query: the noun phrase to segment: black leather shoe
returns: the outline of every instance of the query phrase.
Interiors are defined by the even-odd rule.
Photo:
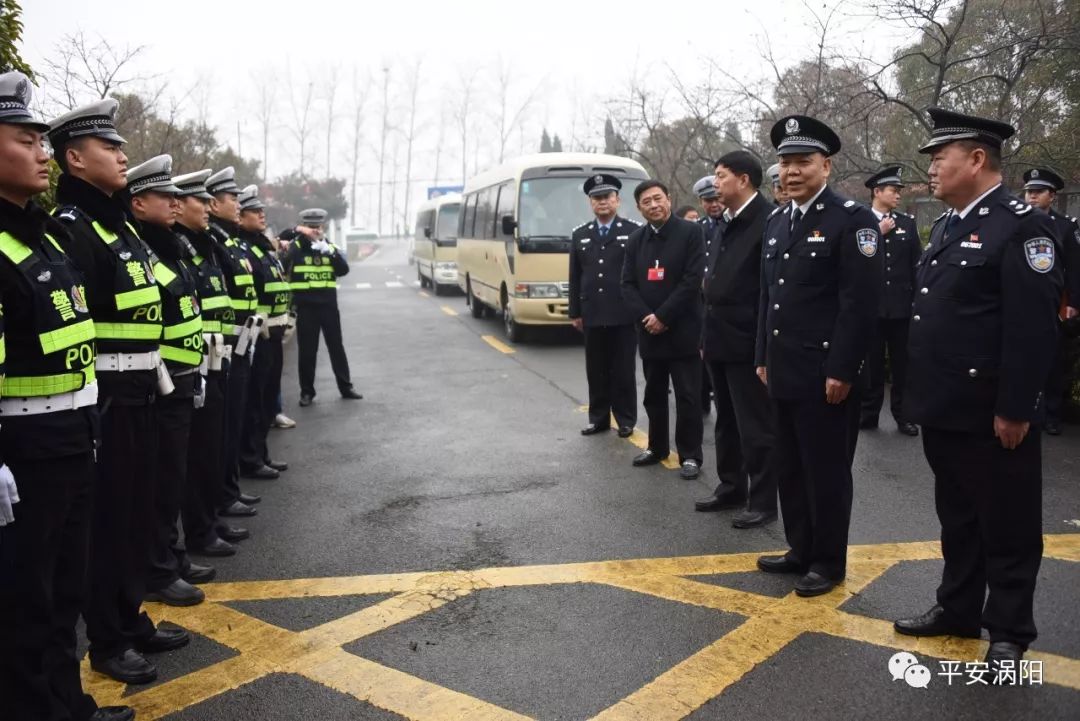
[[[104,659],[91,659],[91,669],[120,682],[133,685],[138,685],[150,683],[156,680],[158,674],[157,669],[154,665],[133,649],[128,649],[119,655]]]
[[[581,435],[586,436],[594,435],[606,432],[610,430],[610,425],[589,424],[581,430]]]
[[[280,476],[278,471],[268,466],[264,465],[255,469],[241,472],[241,476],[248,479],[267,480],[277,480]]]
[[[216,527],[216,532],[220,538],[227,542],[232,543],[250,538],[250,531],[244,528],[225,525]]]
[[[966,626],[953,622],[947,617],[944,609],[940,605],[936,604],[921,616],[894,621],[894,631],[905,635],[921,637],[949,635],[966,638],[979,638],[981,634],[979,626]]]
[[[89,717],[89,721],[133,721],[135,718],[135,710],[127,706],[108,706],[104,707],[100,707]]]
[[[757,567],[762,571],[768,573],[781,574],[794,573],[803,574],[805,569],[802,564],[792,559],[786,555],[772,555],[762,556],[757,559]]]
[[[626,438],[630,437],[633,433],[634,429],[632,426],[619,426],[617,433],[619,438]]]
[[[351,388],[341,391],[341,397],[344,399],[354,400],[358,400],[363,399],[363,395]]]
[[[712,495],[706,498],[695,500],[695,510],[701,512],[711,512],[729,508],[735,508],[744,506],[746,502],[746,498],[731,491],[722,491],[718,489]]]
[[[649,449],[636,456],[631,463],[635,467],[649,466],[658,464],[668,457],[669,453],[661,455]]]
[[[267,467],[271,468],[276,471],[281,472],[287,471],[289,467],[288,462],[268,460],[265,464]]]
[[[876,429],[879,427],[878,418],[862,418],[859,424],[859,428],[865,430]]]
[[[798,580],[795,584],[795,591],[798,596],[803,597],[812,597],[826,594],[835,588],[843,579],[836,580],[830,579],[814,571],[810,571]]]
[[[145,596],[145,601],[162,603],[169,606],[184,607],[197,605],[205,600],[205,593],[200,589],[181,579],[177,579],[165,587],[156,591],[148,592]]]
[[[700,474],[700,465],[698,461],[691,459],[687,459],[681,464],[680,473],[680,477],[684,480],[696,480]]]
[[[299,407],[305,407],[310,406],[313,402],[314,396],[302,394],[299,400]]]
[[[185,571],[181,573],[181,578],[190,584],[200,584],[212,581],[216,576],[216,569],[210,566],[205,566],[193,563],[190,563]]]
[[[166,628],[158,626],[153,635],[146,639],[136,641],[135,646],[137,651],[144,654],[149,653],[161,653],[177,649],[187,645],[190,640],[190,635],[186,630],[179,628]]]
[[[732,520],[732,527],[739,529],[743,529],[759,527],[766,525],[776,520],[777,516],[776,512],[771,512],[751,511],[747,510],[736,514]]]
[[[220,515],[232,517],[247,517],[257,515],[257,510],[250,506],[239,501],[234,501],[231,505],[220,511]]]
[[[1047,420],[1044,425],[1044,429],[1047,434],[1055,436],[1060,436],[1062,432],[1061,424],[1057,421],[1053,421]]]
[[[225,557],[235,555],[238,549],[238,547],[219,538],[215,538],[214,541],[204,546],[188,546],[188,552],[195,555],[214,557]]]
[[[898,431],[905,435],[915,437],[919,436],[919,429],[916,424],[906,421],[902,421],[898,422]]]
[[[239,497],[239,501],[244,504],[249,506],[257,504],[261,502],[261,496],[250,494],[244,493],[242,492]]]
[[[1020,662],[1024,655],[1025,651],[1023,647],[1013,642],[999,641],[990,643],[985,659],[995,683],[1002,670],[1003,662],[1011,662],[1009,667],[1014,679],[1018,677],[1020,666]]]

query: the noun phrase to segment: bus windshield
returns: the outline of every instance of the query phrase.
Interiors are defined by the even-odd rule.
[[[456,242],[460,209],[460,204],[455,203],[442,205],[438,210],[437,223],[433,239],[437,240],[440,245],[454,245]]]
[[[527,180],[521,183],[518,220],[519,237],[523,243],[528,244],[532,241],[566,241],[567,250],[572,230],[592,217],[591,205],[582,188],[586,176],[578,177],[552,177]],[[642,221],[633,201],[633,190],[642,181],[638,179],[623,178],[618,214]]]

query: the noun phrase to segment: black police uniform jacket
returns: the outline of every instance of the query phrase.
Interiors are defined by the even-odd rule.
[[[1063,257],[1066,289],[1070,306],[1080,308],[1080,226],[1075,218],[1071,218],[1051,208],[1048,212],[1058,231],[1058,236],[1063,253]]]
[[[616,215],[612,219],[606,237],[600,238],[599,223],[594,220],[577,227],[572,233],[569,260],[569,318],[582,318],[585,327],[630,325],[636,320],[622,297],[620,284],[626,246],[631,233],[641,226],[636,222]]]
[[[944,238],[947,213],[935,221],[928,246],[919,260],[909,340],[909,361],[904,413],[914,422],[938,429],[991,434],[994,415],[1016,421],[1037,421],[1042,413],[1042,395],[1057,346],[1057,311],[1063,287],[1063,271],[1053,223],[1048,215],[1030,207],[1000,186],[979,202]]]
[[[917,260],[923,251],[915,218],[902,212],[894,212],[887,214],[894,220],[896,227],[884,236],[884,282],[879,310],[879,318],[896,320],[910,318]]]
[[[622,294],[637,327],[641,358],[646,360],[684,358],[698,353],[702,328],[703,307],[701,290],[705,263],[705,247],[704,230],[701,225],[672,216],[657,232],[648,223],[633,232],[628,240],[622,274]],[[645,331],[642,319],[653,313],[668,328],[655,336]],[[663,277],[655,280],[649,280],[649,269],[663,269]]]
[[[790,203],[777,210],[769,217],[762,247],[761,286],[755,365],[767,367],[770,396],[784,400],[824,400],[826,377],[850,383],[856,381],[876,323],[882,282],[883,262],[877,218],[867,206],[842,198],[826,186],[792,230],[788,231],[793,207]]]
[[[763,235],[768,217],[775,207],[758,193],[740,213],[726,224],[714,239],[709,258],[704,290],[705,298],[705,324],[703,342],[704,359],[717,362],[750,364],[754,361],[758,311],[760,300],[760,271]]]

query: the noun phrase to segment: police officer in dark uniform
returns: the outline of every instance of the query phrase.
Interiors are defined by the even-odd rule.
[[[211,195],[209,233],[215,243],[214,248],[223,269],[235,316],[232,328],[222,327],[224,342],[232,351],[228,358],[226,411],[223,450],[225,465],[224,495],[219,499],[219,515],[229,517],[253,516],[257,513],[252,501],[245,498],[239,484],[240,473],[239,460],[242,426],[247,406],[251,361],[260,332],[260,318],[256,315],[258,300],[253,277],[253,264],[244,243],[239,239],[239,195],[242,189],[236,184],[234,167],[229,166],[212,174],[206,181],[207,192]],[[218,523],[218,535],[230,543],[245,539],[250,536],[246,529],[234,528]],[[257,477],[271,480],[278,477],[278,471],[267,468]]]
[[[941,543],[945,564],[936,604],[924,615],[895,622],[897,632],[917,636],[951,635],[978,638],[982,626],[990,631],[990,645],[986,659],[993,672],[1009,661],[1016,670],[1027,646],[1036,638],[1032,601],[1042,554],[1041,435],[1037,427],[1043,415],[1043,391],[1057,345],[1057,310],[1064,283],[1055,226],[1049,216],[1012,196],[1001,183],[1001,146],[1015,131],[1007,123],[931,108],[932,136],[920,151],[931,154],[929,177],[933,194],[950,209],[935,222],[927,249],[919,260],[909,345],[910,359],[906,413],[922,426],[924,451],[935,478],[935,502],[942,529]]]
[[[699,220],[705,231],[706,257],[705,273],[707,277],[716,259],[719,236],[724,225],[724,205],[717,193],[713,183],[713,175],[701,177],[694,185],[692,190],[699,199],[704,215]],[[702,407],[703,415],[709,415],[713,401],[713,386],[707,363],[703,362],[702,373]]]
[[[291,242],[285,264],[289,272],[289,282],[297,315],[298,355],[298,368],[301,394],[299,405],[308,407],[316,396],[314,385],[319,338],[321,332],[325,342],[341,398],[353,400],[362,399],[362,395],[355,390],[351,381],[347,356],[343,347],[340,318],[337,302],[337,279],[349,273],[349,266],[344,254],[323,236],[322,230],[327,218],[326,210],[311,208],[300,212],[300,225],[281,234],[280,238]]]
[[[239,195],[240,209],[239,240],[245,244],[252,259],[254,284],[258,298],[257,313],[265,319],[257,353],[253,356],[247,406],[242,429],[239,460],[241,473],[250,477],[273,476],[266,471],[282,472],[288,469],[288,463],[270,459],[267,438],[276,413],[276,405],[280,390],[283,355],[282,339],[289,321],[291,298],[283,269],[265,232],[266,227],[265,204],[259,199],[257,185],[248,185]]]
[[[208,232],[210,194],[204,185],[213,171],[204,170],[175,177],[172,181],[178,189],[179,212],[173,229],[198,277],[198,293],[203,329],[205,370],[201,406],[194,411],[190,435],[187,464],[187,490],[181,511],[184,530],[184,547],[187,552],[214,557],[232,556],[238,547],[221,537],[219,529],[226,531],[218,516],[219,501],[225,494],[225,470],[224,441],[227,391],[228,350],[225,340],[225,332],[232,334],[236,324],[236,313],[232,307],[228,283],[223,267],[228,260]],[[214,570],[196,566],[180,556],[181,577],[191,584],[213,580]],[[245,505],[257,503],[260,497],[244,494]]]
[[[886,353],[888,357],[892,378],[890,397],[890,409],[900,432],[910,436],[918,436],[918,427],[903,417],[903,398],[907,369],[907,343],[911,304],[914,291],[915,266],[922,249],[915,218],[897,210],[904,185],[901,179],[902,167],[895,165],[883,168],[864,182],[872,195],[871,208],[878,220],[885,253],[885,274],[875,334],[865,369],[866,378],[861,412],[860,429],[878,428],[878,419],[884,398]]]
[[[85,612],[91,668],[122,682],[136,684],[154,681],[157,668],[141,654],[175,649],[189,642],[184,630],[160,628],[146,638],[139,623],[156,517],[153,492],[156,485],[157,428],[154,404],[159,391],[159,374],[165,373],[158,347],[162,332],[161,296],[152,271],[150,252],[130,222],[120,195],[126,186],[127,160],[113,122],[118,104],[115,99],[104,99],[73,111],[50,123],[49,138],[62,173],[58,181],[56,217],[67,227],[72,240],[65,248],[85,274],[88,306],[96,327],[98,355],[95,363],[100,389],[102,443],[98,455],[98,483],[95,489],[91,547],[90,596]]]
[[[619,436],[625,438],[632,434],[637,418],[635,369],[636,335],[633,315],[622,299],[620,283],[626,244],[630,234],[641,226],[636,222],[617,215],[621,181],[613,175],[598,174],[585,181],[583,188],[596,218],[577,227],[572,232],[569,265],[569,316],[574,327],[585,334],[586,371],[589,389],[589,424],[580,432],[586,436],[608,431],[614,414]]]
[[[761,296],[756,347],[756,370],[775,402],[777,429],[776,458],[782,516],[790,549],[785,555],[759,557],[757,566],[765,572],[801,574],[794,588],[800,597],[826,594],[844,579],[852,495],[851,465],[858,421],[857,384],[877,316],[883,268],[877,219],[867,207],[839,196],[827,186],[832,155],[840,150],[840,140],[829,126],[808,116],[795,115],[782,118],[771,129],[771,140],[779,155],[782,183],[792,202],[771,214],[764,234]]]
[[[84,278],[61,247],[69,241],[66,229],[34,204],[30,198],[48,189],[48,154],[42,144],[48,126],[30,115],[31,87],[28,79],[18,71],[0,74],[0,302],[7,317],[0,347],[0,372],[6,373],[0,405],[0,626],[0,695],[4,718],[14,721],[52,721],[61,719],[127,721],[135,717],[128,707],[97,708],[93,698],[82,691],[75,626],[85,597],[98,420],[93,323],[89,315]]]
[[[1058,212],[1053,206],[1058,193],[1066,186],[1062,177],[1049,168],[1033,168],[1024,173],[1025,202],[1049,214],[1057,229],[1059,243],[1063,252],[1061,260],[1064,264],[1066,291],[1059,313],[1065,329],[1064,322],[1080,316],[1080,230],[1075,219]],[[1069,344],[1071,340],[1064,333],[1046,387],[1046,418],[1043,428],[1049,435],[1061,435],[1062,408],[1068,388],[1068,380],[1066,370]]]
[[[195,273],[178,238],[172,231],[178,204],[175,195],[180,191],[171,180],[172,160],[170,155],[160,155],[130,169],[127,176],[131,212],[137,222],[140,236],[151,249],[154,275],[161,290],[163,333],[160,350],[173,390],[157,399],[155,406],[158,434],[155,499],[158,516],[149,565],[146,599],[176,606],[196,605],[204,600],[204,592],[181,578],[181,570],[174,547],[178,539],[176,528],[181,504],[186,492],[189,439],[196,395],[202,392],[200,369],[203,357],[203,334]],[[145,636],[153,635],[153,622],[143,613],[141,625]]]
[[[674,387],[676,406],[675,440],[680,462],[682,479],[692,480],[698,477],[702,460],[703,421],[700,406],[701,359],[699,348],[703,320],[702,286],[705,261],[704,231],[701,225],[673,217],[668,189],[659,181],[647,180],[635,187],[635,201],[647,224],[631,233],[627,244],[621,282],[623,299],[638,322],[638,343],[646,382],[644,404],[649,420],[649,447],[632,461],[635,467],[654,465],[663,461],[670,453],[668,383]]]

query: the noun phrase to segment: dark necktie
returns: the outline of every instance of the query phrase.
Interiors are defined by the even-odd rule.
[[[788,232],[793,232],[795,227],[799,222],[803,215],[801,208],[796,207],[792,213],[790,227]]]
[[[956,213],[950,213],[945,225],[945,230],[944,234],[945,238],[948,238],[955,227],[960,221],[960,216]]]
[[[599,229],[599,235],[601,239],[605,238],[608,231],[608,230],[607,226],[600,226]]]

